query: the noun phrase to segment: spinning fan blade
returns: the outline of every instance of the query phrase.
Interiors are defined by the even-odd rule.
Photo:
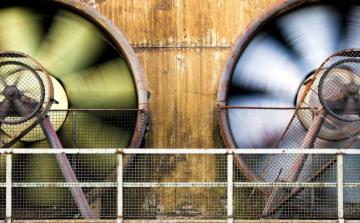
[[[119,148],[126,147],[131,139],[132,132],[125,128],[123,130],[121,127],[108,124],[101,118],[101,115],[104,115],[104,112],[85,112],[77,111],[73,114],[69,114],[67,119],[63,126],[58,133],[58,135],[64,147],[77,148]],[[88,137],[91,135],[96,135],[96,137]],[[76,134],[72,136],[72,132],[75,132]]]
[[[266,109],[266,106],[279,107],[291,107],[291,104],[286,101],[280,101],[275,97],[263,95],[243,96],[234,96],[229,97],[228,106],[235,106],[239,105],[248,106],[264,107],[264,109],[229,109],[229,117],[232,134],[238,147],[244,148],[265,147],[270,147],[274,146],[280,138],[282,133],[285,129],[293,114],[294,110],[286,110]],[[268,119],[264,120],[264,117],[269,117]]]
[[[13,8],[1,9],[0,12],[0,49],[10,51],[8,50],[22,52],[29,55],[33,55],[39,44],[41,40],[42,34],[42,30],[40,24],[40,18],[35,14],[31,11],[18,7],[11,7]]]
[[[52,75],[58,78],[65,74],[67,74],[84,68],[91,64],[94,60],[98,58],[105,47],[105,41],[94,25],[77,15],[64,11],[60,11],[54,19],[54,21],[50,29],[48,34],[38,50],[35,57]]]
[[[11,104],[9,100],[7,99],[6,99],[2,102],[0,102],[0,119],[5,119],[6,116],[10,108]],[[1,121],[0,123],[1,125]]]
[[[346,28],[347,26],[345,41],[346,42],[345,47],[348,48],[358,48],[360,45],[360,19],[359,21],[360,15],[360,7],[358,6],[353,6],[348,16],[347,17],[347,21]]]
[[[264,91],[271,94],[277,94],[283,97],[288,97],[292,102],[297,93],[297,89],[304,79],[306,74],[302,69],[297,62],[298,58],[290,54],[285,47],[268,34],[262,34],[254,39],[244,52],[239,61],[234,72],[232,82],[232,87],[247,88],[255,90]]]
[[[62,78],[62,81],[69,97],[71,106],[77,108],[126,108],[124,109],[132,108],[136,108],[137,104],[137,100],[135,88],[131,74],[126,63],[122,60],[118,59],[106,63],[93,68],[76,73],[67,75]],[[89,98],[86,100],[83,98]]]
[[[301,57],[302,61],[306,67],[308,73],[320,66],[323,61],[330,55],[340,48],[341,20],[341,15],[334,9],[336,8],[321,6],[314,6],[299,10],[281,18],[278,23],[279,28],[283,33],[285,38],[288,42]]]

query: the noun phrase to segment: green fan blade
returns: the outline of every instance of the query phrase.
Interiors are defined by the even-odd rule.
[[[65,124],[59,133],[62,143],[68,147],[72,147],[74,141],[76,148],[123,148],[127,147],[131,139],[133,132],[107,124],[100,118],[90,112],[78,112],[73,116],[69,115]],[[102,179],[108,175],[116,165],[116,156],[110,155],[95,155],[78,155],[78,162],[77,166],[81,169],[88,170],[81,173],[90,173],[90,176],[82,176],[91,178]],[[71,132],[75,132],[75,139],[72,136]],[[70,117],[75,117],[74,120]]]
[[[19,7],[10,7],[12,8],[0,9],[0,49],[8,51],[18,51],[29,55],[33,55],[38,47],[42,37],[42,29],[40,25],[40,17],[35,14],[29,10],[24,9]]]
[[[130,72],[126,63],[122,60],[118,59],[100,65],[96,67],[79,72],[67,75],[61,78],[69,98],[71,106],[77,108],[136,108],[137,104],[136,89]]]
[[[54,76],[58,78],[65,74],[76,71],[85,67],[91,64],[100,56],[101,52],[105,49],[106,43],[102,38],[101,34],[98,32],[96,27],[81,17],[65,11],[60,11],[55,18],[47,36],[45,38],[37,52],[35,58]]]
[[[56,160],[55,155],[48,155],[33,154],[31,155],[27,155],[26,162],[27,169],[26,170],[26,174],[23,180],[25,182],[65,182]],[[33,187],[24,189],[25,197],[26,201],[31,205],[36,206],[48,206],[61,205],[65,203],[72,200],[71,195],[69,189],[65,188],[58,188],[54,187],[50,188],[36,188]],[[38,148],[42,147],[44,142],[40,140],[39,144],[35,143],[31,144],[31,148]]]
[[[76,111],[75,114],[69,114],[67,119],[64,125],[60,130],[59,134],[61,141],[65,147],[72,147],[74,142],[76,148],[120,148],[127,147],[131,139],[133,132],[123,129],[119,126],[108,124],[101,118],[97,116],[103,113],[101,112],[84,112]]]

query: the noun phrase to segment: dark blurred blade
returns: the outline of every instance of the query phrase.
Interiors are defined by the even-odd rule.
[[[67,119],[64,125],[60,130],[58,134],[62,143],[64,147],[87,148],[120,148],[127,147],[131,139],[133,132],[122,126],[116,123],[112,124],[102,118],[97,116],[105,113],[103,112],[78,112],[69,114]]]
[[[22,99],[14,99],[12,102],[12,104],[14,108],[14,114],[18,114],[23,117],[30,115],[35,109],[39,103],[30,98],[28,98],[27,101],[26,101]]]
[[[349,97],[345,100],[343,110],[342,109],[341,114],[348,115],[360,115],[359,105],[359,101],[354,98],[354,96],[347,96]]]
[[[333,7],[319,6],[314,6],[298,10],[280,19],[278,25],[286,40],[302,58],[300,62],[305,64],[308,73],[320,66],[326,58],[338,50],[341,46],[340,36],[341,34],[341,16]]]
[[[259,35],[250,44],[242,55],[237,65],[233,75],[232,86],[240,88],[245,88],[252,89],[271,94],[279,95],[282,98],[287,98],[292,101],[296,98],[297,91],[302,82],[305,78],[307,74],[298,63],[298,59],[289,53],[289,51],[279,42],[272,37],[266,34]]]
[[[92,64],[94,60],[98,58],[105,46],[105,42],[102,38],[100,33],[98,33],[97,28],[89,22],[77,15],[64,11],[60,11],[56,16],[47,36],[46,36],[36,54],[36,58],[46,69],[50,71],[53,76],[60,77],[65,74],[82,69]]]
[[[5,101],[0,102],[0,117],[1,119],[5,119],[6,116],[9,110],[11,105],[9,100],[7,99],[3,100]]]
[[[61,79],[68,95],[71,106],[77,108],[136,108],[137,104],[136,90],[134,84],[131,73],[128,68],[127,64],[121,59],[111,61],[93,68],[76,73],[70,74],[65,76]]]
[[[346,30],[345,47],[348,48],[359,48],[360,44],[360,19],[359,21],[360,15],[360,7],[358,6],[353,6],[347,17],[347,22],[346,26],[347,30]]]
[[[263,95],[241,96],[233,95],[229,97],[228,106],[249,106],[262,107],[259,109],[229,109],[228,112],[230,127],[237,146],[241,148],[253,148],[274,147],[277,142],[280,138],[291,118],[295,110],[293,109],[285,110],[266,108],[267,106],[274,107],[292,107],[292,104],[279,98]]]
[[[25,159],[22,160],[22,165],[26,165],[26,172],[22,175],[24,175],[22,181],[27,182],[64,182],[64,179],[59,168],[54,155],[44,154],[28,154]],[[22,194],[28,203],[28,205],[45,206],[56,206],[58,207],[64,204],[64,202],[73,200],[68,188],[33,188],[28,188],[24,189]],[[31,144],[30,148],[42,148],[42,142]]]
[[[18,7],[10,7],[12,8],[0,9],[0,49],[10,51],[18,51],[29,55],[33,55],[39,44],[41,40],[42,35],[42,31],[40,23],[40,18],[35,14],[31,11]]]

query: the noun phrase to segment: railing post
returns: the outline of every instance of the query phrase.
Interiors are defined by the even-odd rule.
[[[344,163],[343,158],[344,160],[344,155],[340,153],[338,154],[337,155],[337,197],[338,201],[337,205],[338,213],[338,221],[339,223],[343,223],[344,221],[344,205],[343,201],[344,189],[344,175],[343,177],[344,172],[344,168],[343,167]]]
[[[118,162],[117,171],[117,223],[122,223],[123,221],[123,153],[121,152],[120,151],[117,155]]]
[[[233,166],[234,154],[232,150],[228,150],[227,159],[227,222],[229,223],[233,223]]]
[[[7,153],[6,156],[6,221],[7,223],[11,223],[12,215],[12,155],[11,153]]]

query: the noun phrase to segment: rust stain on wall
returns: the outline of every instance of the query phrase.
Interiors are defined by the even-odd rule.
[[[99,11],[111,19],[127,37],[135,49],[144,70],[148,88],[151,94],[149,109],[150,113],[150,132],[146,142],[146,147],[159,148],[215,148],[223,146],[218,131],[215,108],[216,92],[225,61],[229,54],[230,48],[238,35],[244,31],[250,22],[260,15],[263,10],[278,0],[128,0],[108,0],[106,1],[97,1]],[[194,213],[207,214],[210,206],[222,210],[222,191],[210,191],[206,189],[193,188],[188,190],[180,189],[154,189],[144,200],[144,204],[150,199],[152,203],[159,203],[160,213],[181,214],[185,206]],[[212,156],[197,158],[185,156],[185,161],[171,163],[171,171],[161,174],[159,181],[176,181],[180,179],[185,180],[210,181],[215,179],[217,175],[216,159]],[[159,162],[159,168],[166,164]]]

